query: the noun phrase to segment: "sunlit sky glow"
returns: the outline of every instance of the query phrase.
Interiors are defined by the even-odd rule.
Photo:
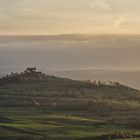
[[[78,33],[107,34],[111,33],[116,34],[140,34],[140,5],[140,0],[0,0],[0,34],[58,34],[65,34]]]

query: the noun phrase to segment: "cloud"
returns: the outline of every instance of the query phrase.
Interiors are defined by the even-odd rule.
[[[137,26],[139,26],[140,21],[138,17],[139,17],[139,14],[129,14],[127,15],[123,15],[119,17],[118,18],[114,23],[114,27],[129,27],[130,26],[134,28]]]
[[[106,0],[84,0],[84,4],[85,2],[89,8],[94,9],[103,9],[101,10],[106,9],[110,9],[110,5],[108,1]]]
[[[124,16],[120,16],[114,23],[114,27],[119,27],[123,24],[127,22],[128,22],[128,17],[130,16],[126,15],[122,15]]]

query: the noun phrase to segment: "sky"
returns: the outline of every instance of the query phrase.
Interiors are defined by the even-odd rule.
[[[10,73],[12,71],[11,68],[20,69],[21,72],[27,67],[32,67],[36,66],[40,69],[41,68],[54,71],[59,70],[64,70],[85,69],[131,69],[135,70],[136,69],[140,69],[140,62],[139,64],[140,56],[140,35],[136,36],[137,35],[130,35],[126,36],[122,35],[103,35],[99,36],[71,35],[56,36],[18,36],[0,37],[0,69],[10,69]]]
[[[101,34],[140,34],[140,5],[140,0],[0,0],[0,34],[3,35],[44,35],[65,34],[80,33]]]
[[[91,69],[95,68],[116,69],[140,69],[140,63],[139,65],[140,55],[139,56],[140,48],[140,4],[140,0],[0,0],[0,67],[3,68],[19,67],[23,69],[27,66],[32,66],[37,65],[38,67],[55,70],[64,69]],[[32,35],[47,35],[43,37],[38,36],[29,36]],[[9,37],[16,34],[15,38]],[[5,37],[3,35],[11,35]],[[20,37],[17,35],[25,35]]]

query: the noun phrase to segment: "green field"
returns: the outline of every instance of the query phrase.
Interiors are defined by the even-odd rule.
[[[117,83],[112,83],[110,84],[98,82],[84,81],[78,81],[46,75],[39,73],[27,74],[29,73],[23,73],[7,76],[0,80],[0,140],[68,140],[110,140],[114,139],[125,140],[136,140],[140,139],[140,91],[131,88]]]
[[[7,138],[11,139],[13,137],[14,139],[22,137],[26,137],[26,139],[30,138],[30,137],[38,139],[43,139],[47,138],[51,140],[56,139],[75,139],[87,137],[96,137],[109,134],[122,132],[123,133],[140,134],[140,130],[136,129],[132,129],[128,127],[125,127],[121,125],[113,125],[108,122],[104,119],[96,116],[94,113],[81,111],[64,111],[52,111],[46,110],[42,108],[7,108],[5,111],[5,108],[1,108],[2,117],[0,125],[0,138]],[[139,139],[135,139],[133,140],[137,140]]]

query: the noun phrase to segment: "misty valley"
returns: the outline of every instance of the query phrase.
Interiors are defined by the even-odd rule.
[[[0,140],[140,140],[140,0],[0,0]]]

